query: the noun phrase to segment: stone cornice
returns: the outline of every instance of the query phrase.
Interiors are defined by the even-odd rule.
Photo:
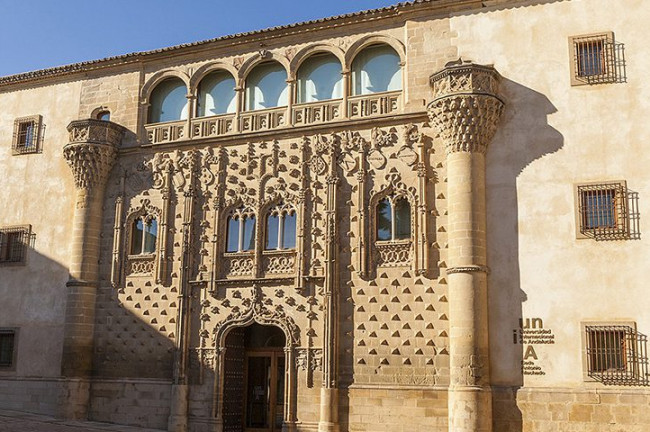
[[[383,20],[401,16],[405,14],[422,12],[442,14],[452,12],[467,11],[489,7],[522,3],[523,0],[415,0],[408,2],[398,3],[392,6],[368,10],[258,30],[223,36],[211,39],[183,44],[147,51],[137,52],[95,60],[88,61],[12,75],[0,77],[0,90],[13,85],[44,80],[114,67],[154,60],[161,57],[167,57],[171,53],[178,55],[186,55],[197,51],[260,41],[303,33],[316,30],[325,30],[346,25],[351,25],[371,21]],[[537,3],[558,0],[541,0]]]

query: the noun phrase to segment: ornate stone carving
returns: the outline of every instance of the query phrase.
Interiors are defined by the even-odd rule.
[[[448,152],[477,152],[484,153],[493,137],[503,111],[504,104],[498,96],[498,92],[500,76],[492,66],[484,66],[458,60],[457,62],[450,63],[441,71],[431,76],[430,81],[434,91],[434,99],[428,106],[428,114],[432,124],[437,130],[444,141]]]
[[[104,186],[109,173],[115,162],[117,154],[117,148],[120,144],[124,129],[120,126],[110,122],[89,119],[70,122],[68,126],[70,142],[63,148],[63,154],[68,164],[72,169],[76,188],[91,191],[98,186]]]
[[[411,255],[412,244],[410,240],[406,241],[384,242],[377,242],[375,245],[378,253],[377,264],[386,267],[391,267],[410,266],[412,260]]]
[[[287,347],[294,347],[300,344],[300,333],[299,329],[291,317],[285,313],[281,307],[271,308],[271,304],[267,304],[269,299],[264,297],[259,287],[255,284],[251,290],[250,296],[242,301],[242,307],[232,311],[229,315],[214,328],[215,341],[218,348],[224,346],[225,341],[225,337],[229,329],[233,327],[244,327],[255,322],[262,325],[274,325],[280,327],[285,334]]]

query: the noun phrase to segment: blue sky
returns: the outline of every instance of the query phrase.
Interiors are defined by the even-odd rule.
[[[0,0],[0,76],[2,76],[138,51],[143,51],[231,34],[392,5],[400,0],[163,0]]]

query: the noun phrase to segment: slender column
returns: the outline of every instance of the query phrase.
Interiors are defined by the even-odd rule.
[[[447,153],[448,195],[448,267],[450,347],[450,381],[448,411],[450,432],[492,432],[492,418],[488,334],[485,175],[485,152],[495,133],[504,105],[497,95],[500,77],[494,68],[459,61],[447,65],[444,69],[430,77],[435,99],[427,106],[430,119],[444,141]]]
[[[326,267],[324,293],[325,311],[324,322],[323,375],[323,385],[321,389],[319,432],[339,431],[338,418],[338,285],[337,253],[338,249],[337,210],[337,194],[339,179],[337,173],[337,148],[339,144],[332,135],[329,150],[329,159],[330,171],[327,177],[326,228],[327,232],[326,237],[325,257]]]
[[[87,418],[89,395],[89,386],[81,381],[91,375],[96,292],[98,283],[98,267],[104,192],[109,173],[117,157],[117,148],[121,141],[124,131],[123,127],[110,122],[89,119],[71,122],[68,128],[70,135],[70,142],[63,148],[63,154],[73,173],[76,191],[76,202],[73,220],[71,252],[65,321],[62,361],[62,376],[71,378],[68,393],[62,402],[64,418]]]

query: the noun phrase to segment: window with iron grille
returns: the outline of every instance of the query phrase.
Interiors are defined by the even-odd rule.
[[[593,238],[599,240],[612,240],[629,238],[629,225],[627,207],[627,190],[625,181],[578,185],[577,194],[579,237]]]
[[[12,368],[15,364],[15,345],[16,333],[15,329],[0,329],[0,368]]]
[[[0,228],[0,265],[11,264],[17,265],[24,264],[26,259],[26,254],[31,234],[31,225],[20,226]]]
[[[631,325],[585,325],[585,331],[587,372],[588,376],[607,385],[647,386],[649,382],[647,348],[647,337],[639,332]]]
[[[570,48],[573,55],[572,68],[572,85],[579,85],[624,82],[625,78],[624,65],[623,45],[614,41],[614,36],[612,32],[580,36],[570,38]]]
[[[25,117],[16,119],[14,123],[14,131],[12,149],[14,155],[41,153],[41,137],[44,127],[42,123],[42,116],[37,115],[35,116]]]

